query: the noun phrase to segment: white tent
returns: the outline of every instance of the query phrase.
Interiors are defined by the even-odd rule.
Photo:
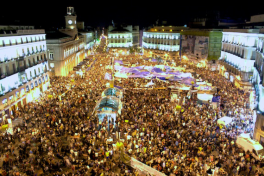
[[[156,84],[152,82],[152,79],[151,82],[148,83],[144,86],[146,87],[148,87],[154,85]]]
[[[206,84],[206,82],[200,82],[198,78],[198,81],[196,80],[196,83],[197,85],[203,85]],[[199,81],[199,82],[198,82]]]
[[[192,77],[192,74],[190,73],[181,73],[181,75],[179,76],[184,77]]]
[[[197,97],[198,99],[204,101],[208,101],[208,100],[212,101],[213,95],[211,94],[199,94],[198,92]]]
[[[217,124],[227,125],[231,123],[232,122],[232,118],[230,117],[224,116],[226,117],[223,117],[217,120]]]

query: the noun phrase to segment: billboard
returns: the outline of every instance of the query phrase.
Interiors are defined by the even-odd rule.
[[[202,36],[186,35],[182,35],[182,55],[186,55],[188,58],[193,59],[207,59],[208,57],[209,38],[208,36]]]

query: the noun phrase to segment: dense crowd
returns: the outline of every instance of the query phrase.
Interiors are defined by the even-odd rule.
[[[220,109],[215,109],[209,104],[197,105],[197,97],[193,96],[182,105],[182,111],[175,111],[175,104],[171,103],[170,96],[169,83],[153,79],[154,89],[134,89],[145,84],[150,80],[132,78],[116,80],[115,84],[124,88],[123,106],[121,115],[117,115],[117,120],[113,122],[105,117],[101,123],[93,112],[96,105],[106,87],[105,73],[112,73],[105,66],[109,65],[111,61],[106,55],[96,55],[96,60],[90,70],[82,76],[68,77],[52,77],[50,81],[51,85],[49,90],[44,93],[39,101],[33,102],[18,110],[12,118],[18,118],[23,119],[23,123],[13,129],[13,135],[2,133],[0,137],[2,143],[0,145],[2,170],[1,175],[95,175],[138,175],[138,171],[120,160],[121,156],[115,144],[119,138],[123,139],[124,153],[167,175],[171,174],[180,175],[208,175],[214,171],[216,175],[257,175],[262,162],[253,158],[250,152],[245,152],[236,146],[236,137],[240,134],[241,130],[252,131],[253,127],[252,111],[246,106],[249,99],[248,93],[235,87],[232,83],[217,73],[207,70],[202,70],[192,66],[187,66],[195,71],[198,77],[211,83],[219,89],[217,93],[221,98]],[[234,118],[234,122],[232,126],[222,128],[216,124],[217,119],[227,115]],[[130,64],[141,65],[140,56],[127,56],[122,59]],[[149,61],[144,61],[144,65],[154,65]],[[177,66],[183,66],[180,62],[176,62]],[[181,97],[187,96],[183,91]],[[114,141],[109,141],[110,137]]]

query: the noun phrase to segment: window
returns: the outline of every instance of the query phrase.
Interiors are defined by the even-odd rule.
[[[28,92],[30,90],[28,84],[26,87],[26,92]]]
[[[9,68],[7,64],[6,67],[6,73],[9,77]]]
[[[50,53],[50,59],[53,60],[53,53]]]
[[[31,60],[29,58],[28,61],[29,67],[31,67]]]
[[[15,64],[13,62],[13,73],[17,72],[16,71]]]

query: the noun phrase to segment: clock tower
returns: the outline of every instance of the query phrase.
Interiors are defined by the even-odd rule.
[[[74,7],[67,7],[67,15],[65,16],[66,28],[67,29],[75,29],[75,30],[77,29],[76,24],[77,23],[76,20],[77,16],[75,12],[74,11]]]

